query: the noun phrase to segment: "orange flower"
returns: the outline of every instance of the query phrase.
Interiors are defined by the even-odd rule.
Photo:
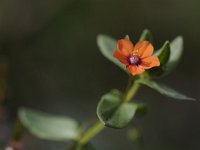
[[[152,56],[154,50],[153,46],[150,42],[146,41],[141,41],[137,43],[136,43],[135,47],[133,44],[130,40],[126,39],[120,39],[118,42],[118,49],[116,50],[115,51],[113,55],[120,61],[124,64],[125,64],[127,69],[133,76],[139,74],[143,73],[145,69],[149,69],[153,67],[160,66],[160,62],[157,56]]]

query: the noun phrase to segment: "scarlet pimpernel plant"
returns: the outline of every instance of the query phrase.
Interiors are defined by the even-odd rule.
[[[91,150],[95,149],[90,143],[91,139],[104,129],[107,128],[121,129],[129,126],[130,122],[134,121],[134,117],[138,114],[144,113],[147,107],[146,104],[140,103],[134,101],[136,95],[141,86],[146,86],[156,91],[165,96],[179,100],[195,100],[178,92],[162,83],[156,81],[153,79],[164,77],[173,71],[176,67],[180,60],[183,49],[183,38],[180,36],[176,37],[172,42],[166,41],[160,49],[154,51],[154,47],[152,43],[152,36],[149,30],[145,29],[137,43],[134,45],[129,36],[116,40],[106,35],[98,35],[97,40],[97,44],[103,56],[120,68],[126,73],[129,79],[127,87],[125,91],[122,91],[115,89],[110,90],[110,92],[104,94],[101,98],[97,106],[97,116],[98,118],[96,122],[86,129],[82,127],[81,123],[72,118],[64,116],[55,116],[38,111],[26,108],[20,108],[18,112],[19,120],[21,126],[25,127],[33,134],[39,138],[48,140],[61,141],[72,141],[66,149],[71,150]],[[134,134],[138,134],[131,137],[136,138],[139,133],[131,131]],[[18,132],[16,133],[20,134],[22,133]]]

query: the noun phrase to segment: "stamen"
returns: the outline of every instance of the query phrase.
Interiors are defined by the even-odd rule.
[[[134,49],[136,50],[133,50],[133,54],[136,55],[138,54],[138,49]]]

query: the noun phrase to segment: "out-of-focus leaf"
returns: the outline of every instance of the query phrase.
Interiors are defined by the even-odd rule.
[[[147,29],[145,29],[142,33],[140,37],[139,41],[143,41],[146,40],[151,42],[152,44],[153,40],[152,35],[150,31]]]
[[[129,129],[127,133],[128,137],[133,143],[138,144],[142,143],[143,141],[143,137],[140,130],[138,128],[134,127],[133,129],[133,127]]]
[[[142,79],[144,80],[139,80],[138,82],[147,86],[155,90],[161,94],[175,99],[184,100],[193,100],[195,99],[186,96],[170,88],[163,84],[155,82],[151,80],[146,80]]]
[[[101,99],[98,105],[97,110],[97,114],[100,120],[105,126],[113,128],[122,128],[128,125],[130,121],[131,121],[135,114],[137,109],[137,105],[133,103],[122,103],[122,95],[119,91],[115,90],[104,95]]]
[[[182,55],[183,49],[183,37],[181,36],[179,36],[175,38],[170,44],[171,51],[169,60],[167,64],[166,63],[167,67],[167,73],[169,73],[173,71],[175,69],[179,62]]]
[[[113,56],[114,51],[117,49],[117,41],[114,39],[106,35],[101,34],[97,36],[97,44],[100,50],[103,55],[104,56],[109,60],[118,66],[122,69],[126,71],[126,67],[118,60]]]
[[[40,138],[50,140],[62,141],[64,140],[65,141],[77,138],[77,137],[79,134],[80,130],[79,123],[73,119],[72,119],[68,117],[53,116],[48,114],[33,110],[32,110],[25,108],[20,108],[18,113],[20,120],[25,127],[28,128],[31,133]]]

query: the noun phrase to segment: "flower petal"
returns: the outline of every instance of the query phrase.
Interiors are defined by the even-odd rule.
[[[150,56],[150,57],[145,58],[141,60],[141,64],[142,68],[147,69],[149,69],[156,66],[160,66],[160,62],[158,58],[159,57],[154,56]]]
[[[138,66],[129,65],[127,68],[130,73],[134,76],[138,74],[140,74],[144,72],[144,69],[142,67]]]
[[[150,42],[146,41],[141,41],[139,42],[135,45],[134,50],[138,50],[138,54],[141,58],[145,58],[151,56],[153,52],[154,48],[152,44]]]
[[[124,64],[127,65],[129,64],[127,60],[126,56],[123,55],[119,50],[115,50],[113,56],[115,57]]]
[[[132,54],[133,49],[133,45],[131,41],[127,39],[122,39],[118,41],[118,47],[121,52],[126,56],[128,56]]]

